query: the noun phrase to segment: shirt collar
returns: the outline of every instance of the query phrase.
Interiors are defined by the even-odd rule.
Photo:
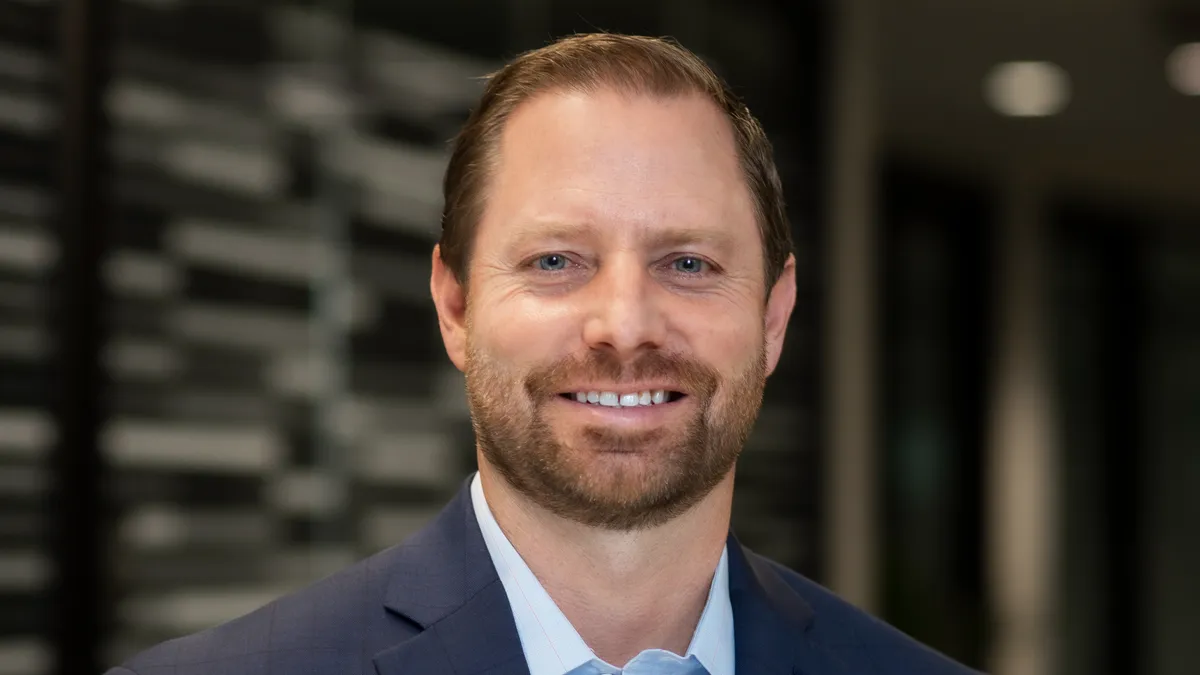
[[[472,504],[488,551],[507,595],[531,675],[561,675],[597,658],[540,583],[500,528],[487,504],[480,478],[477,472],[471,483]],[[686,656],[694,654],[711,675],[734,675],[734,629],[732,608],[729,597],[728,552],[726,547],[717,566],[706,603]]]

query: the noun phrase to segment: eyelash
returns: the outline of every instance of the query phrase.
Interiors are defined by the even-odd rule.
[[[707,273],[714,271],[715,267],[711,262],[704,258],[694,255],[680,255],[671,258],[669,262],[670,269],[674,272],[676,272],[682,276],[695,277],[703,276]],[[682,260],[693,260],[701,264],[701,271],[692,273],[680,272],[675,269],[675,264]]]
[[[718,271],[718,267],[711,261],[701,256],[690,254],[676,254],[668,257],[666,264],[670,272],[681,277],[703,277]],[[567,269],[559,270],[544,270],[538,266],[541,261],[550,257],[561,257],[569,265],[580,265],[571,255],[556,252],[537,255],[526,263],[526,267],[531,267],[534,271],[550,274],[568,271]],[[685,259],[695,260],[702,265],[702,271],[690,273],[680,272],[674,268],[674,263]]]
[[[544,270],[538,267],[539,263],[546,258],[555,257],[563,258],[568,264],[576,265],[576,261],[572,259],[572,257],[563,253],[546,253],[535,256],[527,265],[534,267],[535,271],[551,273],[566,270]]]

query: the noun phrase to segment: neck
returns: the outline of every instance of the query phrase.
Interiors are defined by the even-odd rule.
[[[693,508],[660,526],[631,533],[602,530],[563,519],[534,504],[511,488],[480,456],[480,476],[490,510],[508,539],[581,637],[599,658],[620,667],[644,649],[666,649],[682,656],[686,652],[707,600],[712,578],[726,543],[732,499],[733,471]]]

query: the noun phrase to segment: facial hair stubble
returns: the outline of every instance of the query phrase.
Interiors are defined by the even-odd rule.
[[[683,355],[656,351],[645,352],[631,362],[622,364],[610,352],[592,351],[580,357],[567,357],[520,375],[469,343],[466,372],[467,392],[477,444],[483,455],[509,485],[537,505],[558,516],[590,526],[621,532],[648,528],[667,522],[702,500],[732,469],[746,442],[761,407],[766,367],[765,344],[739,374],[725,383],[712,367]],[[692,413],[684,425],[634,434],[593,426],[571,431],[567,438],[546,420],[545,409],[569,382],[592,381],[628,382],[649,380],[676,382],[692,397]],[[631,462],[603,463],[595,460],[605,451],[630,453]]]

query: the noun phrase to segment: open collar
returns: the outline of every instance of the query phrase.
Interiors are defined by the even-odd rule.
[[[528,669],[507,595],[494,567],[471,503],[468,480],[460,491],[431,523],[398,548],[384,600],[384,608],[423,629],[419,634],[376,654],[373,660],[380,675],[451,672],[460,675],[528,675]],[[783,675],[843,672],[830,657],[803,636],[815,617],[810,606],[781,576],[770,562],[744,549],[731,532],[727,541],[730,601],[735,619],[736,675]]]

